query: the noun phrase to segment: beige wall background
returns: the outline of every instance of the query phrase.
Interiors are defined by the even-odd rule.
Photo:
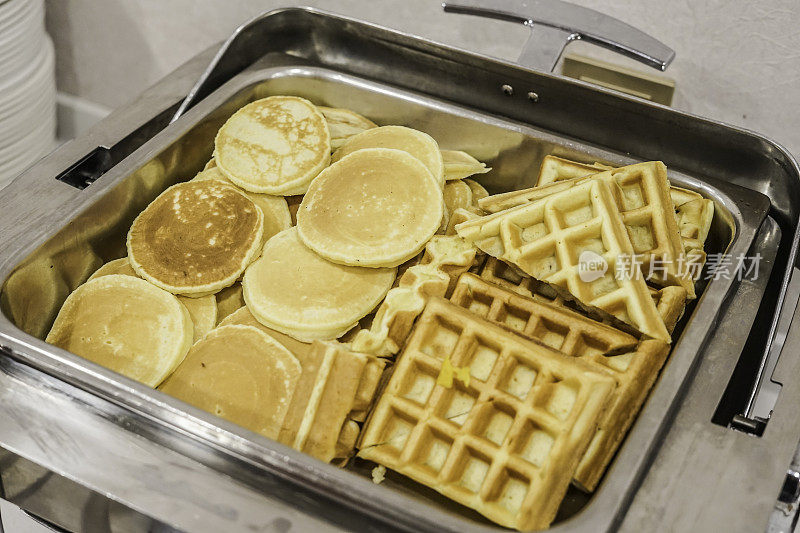
[[[571,0],[606,13],[646,31],[674,48],[678,56],[666,73],[677,82],[674,107],[755,130],[775,139],[800,156],[800,0],[671,0]],[[236,26],[254,15],[292,3],[272,0],[47,0],[47,27],[57,46],[57,77],[60,90],[109,107],[120,106],[199,51],[227,37]],[[301,3],[388,26],[441,42],[506,59],[515,59],[529,31],[521,25],[442,13],[439,0],[306,0]],[[584,43],[576,43],[567,49],[588,53]],[[620,59],[620,64],[636,64]]]

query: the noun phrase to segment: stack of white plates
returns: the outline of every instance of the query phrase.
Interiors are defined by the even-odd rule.
[[[53,46],[44,29],[44,0],[0,0],[0,188],[7,184],[11,179],[51,150],[54,146],[55,126],[55,102],[54,55]]]

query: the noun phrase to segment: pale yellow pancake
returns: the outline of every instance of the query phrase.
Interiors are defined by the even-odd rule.
[[[342,264],[375,267],[392,267],[400,264],[417,254],[442,224],[443,212],[442,191],[419,160],[401,150],[378,148],[357,150],[325,169],[312,183],[297,214],[297,228],[302,241],[317,253],[330,260]]]
[[[266,240],[279,232],[292,226],[292,221],[287,202],[284,197],[257,193],[253,193],[242,190],[262,211],[264,216],[264,232],[263,239]],[[191,181],[199,181],[215,179],[228,183],[234,186],[236,186],[222,174],[217,167],[211,167],[197,174]]]
[[[290,351],[294,355],[298,358],[305,372],[305,364],[311,349],[311,343],[301,341],[261,324],[252,314],[246,306],[238,309],[219,322],[219,327],[231,325],[242,325],[255,327],[270,336]]]
[[[316,339],[327,340],[335,339],[349,330],[364,316],[374,309],[392,285],[397,271],[393,268],[367,268],[346,266],[329,262],[306,247],[298,237],[296,227],[280,233],[266,242],[261,258],[248,267],[242,281],[244,299],[249,310],[260,323],[302,341],[309,342]]]
[[[244,189],[253,192],[280,195],[298,194],[303,192],[309,183],[330,161],[330,134],[324,116],[313,104],[303,98],[288,96],[273,96],[250,103],[233,114],[220,129],[215,139],[215,162],[220,171],[233,182]]]
[[[447,181],[451,180],[462,179],[477,174],[481,174],[489,172],[492,169],[465,152],[454,150],[441,150],[444,167],[444,177]]]
[[[325,118],[328,125],[331,137],[331,149],[335,150],[341,147],[350,138],[364,131],[377,127],[377,125],[363,116],[348,109],[317,106]]]
[[[231,325],[217,328],[193,346],[183,362],[159,388],[163,392],[213,414],[270,438],[277,439],[302,370],[299,362],[288,350],[266,334],[251,326]]]
[[[194,296],[212,294],[234,283],[257,255],[261,246],[264,227],[262,211],[240,189],[216,180],[180,183],[169,188],[152,202],[134,221],[127,238],[128,256],[132,266],[138,275],[156,285],[175,294]]]
[[[207,296],[193,298],[181,296],[177,296],[178,300],[186,307],[191,317],[194,328],[194,335],[193,339],[195,342],[201,338],[216,326],[217,318],[217,305],[215,295],[209,295]],[[104,276],[117,274],[138,277],[127,257],[119,259],[113,260],[103,265],[89,277],[88,281]]]
[[[156,386],[180,364],[193,342],[193,325],[187,309],[171,294],[141,279],[127,275],[108,275],[87,282],[74,291],[66,300],[58,315],[45,341],[150,386]]]
[[[338,150],[333,155],[331,161],[335,163],[355,151],[367,148],[388,148],[400,150],[407,152],[422,162],[441,187],[444,185],[444,166],[442,156],[437,143],[431,136],[423,132],[402,126],[384,126],[368,130],[352,137]]]

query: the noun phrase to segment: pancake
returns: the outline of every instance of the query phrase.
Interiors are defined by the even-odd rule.
[[[205,165],[203,169],[204,171],[209,169],[212,168],[216,167],[216,162],[214,158],[212,157]]]
[[[492,169],[470,155],[462,151],[452,150],[441,150],[444,166],[444,176],[447,181],[451,180],[462,179],[477,174],[488,173]]]
[[[330,162],[330,135],[324,116],[313,104],[302,98],[287,96],[274,96],[255,101],[243,107],[233,114],[220,129],[215,139],[215,162],[220,171],[235,184],[251,192],[286,195],[303,193],[309,182]]]
[[[369,129],[376,128],[376,124],[359,114],[347,109],[318,106],[326,120],[330,132],[331,140],[331,149],[336,150],[346,143],[348,139],[360,133]]]
[[[195,182],[180,183],[169,188],[152,202],[134,221],[127,238],[128,257],[137,275],[174,294],[197,296],[214,293],[234,283],[257,255],[262,242],[264,214],[241,190],[216,180]]]
[[[244,299],[249,310],[260,323],[301,341],[330,340],[341,336],[378,305],[392,285],[396,271],[392,268],[366,268],[345,266],[329,262],[303,245],[298,236],[296,227],[277,234],[266,243],[261,258],[248,267],[242,281]]]
[[[274,440],[278,436],[302,370],[299,362],[289,351],[266,334],[251,326],[231,325],[217,328],[193,346],[182,363],[159,388],[163,392]]]
[[[218,325],[228,316],[245,305],[242,293],[242,287],[240,282],[237,282],[232,285],[223,289],[216,294],[217,316]]]
[[[126,275],[108,275],[85,283],[73,292],[65,301],[45,341],[149,386],[156,386],[177,367],[189,350],[193,337],[192,321],[186,308],[171,294],[141,279]]]
[[[194,328],[194,334],[193,338],[194,343],[215,327],[217,319],[217,305],[215,295],[209,295],[207,296],[193,298],[181,296],[177,296],[178,300],[186,307],[191,317]],[[138,278],[127,257],[119,259],[113,260],[103,265],[91,275],[87,281],[90,281],[99,277],[116,274],[133,276]]]
[[[373,267],[392,267],[400,264],[417,254],[442,224],[443,212],[442,192],[423,164],[406,152],[393,149],[374,148],[359,150],[338,161],[322,172],[312,183],[297,214],[298,233],[305,244],[319,254],[335,263]]]
[[[282,345],[298,358],[302,367],[305,371],[306,364],[311,348],[311,343],[303,342],[261,324],[252,314],[247,307],[241,307],[219,322],[219,327],[231,325],[243,325],[255,327],[259,329],[271,337]]]
[[[400,150],[407,152],[422,162],[431,173],[441,188],[444,184],[444,168],[442,155],[435,140],[429,135],[423,132],[402,126],[384,126],[371,129],[352,137],[338,150],[333,155],[331,161],[335,163],[355,151],[367,148],[388,148]]]
[[[276,196],[265,194],[253,193],[246,191],[242,191],[262,210],[264,217],[264,232],[263,239],[266,240],[281,231],[292,226],[292,221],[286,199],[281,196]],[[197,174],[191,181],[201,181],[214,179],[235,185],[222,174],[217,167],[212,167]]]

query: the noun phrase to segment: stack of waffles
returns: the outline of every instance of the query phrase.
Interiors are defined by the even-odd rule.
[[[353,345],[361,351],[399,354],[361,435],[358,455],[411,478],[505,526],[523,530],[548,528],[570,483],[587,492],[594,492],[668,357],[672,333],[688,300],[696,297],[691,263],[702,266],[704,244],[713,216],[713,203],[690,191],[669,186],[663,163],[649,162],[616,169],[598,164],[586,165],[550,156],[544,160],[536,188],[479,198],[478,209],[456,209],[451,234],[429,242],[423,260],[405,271],[382,304],[371,328],[357,333]],[[601,272],[582,270],[582,253],[589,251],[606,264]],[[628,273],[616,268],[624,256],[636,257]]]

